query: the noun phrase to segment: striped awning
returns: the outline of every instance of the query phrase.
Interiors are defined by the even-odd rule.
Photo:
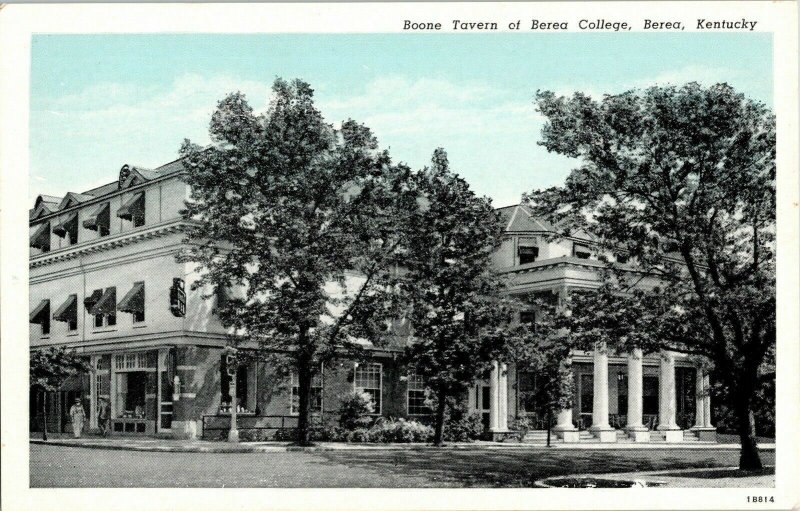
[[[126,220],[132,220],[133,216],[143,213],[144,209],[144,192],[138,192],[128,199],[117,212],[117,216]]]
[[[91,311],[95,304],[101,299],[103,295],[103,289],[99,289],[94,291],[90,296],[84,298],[84,306],[87,311]]]
[[[57,321],[65,322],[77,320],[77,294],[71,294],[67,299],[53,314],[53,319]]]
[[[50,226],[50,222],[44,222],[38,226],[29,239],[29,246],[36,248],[41,248],[44,246],[49,246],[50,238],[49,240]]]
[[[114,313],[116,309],[116,287],[111,287],[106,289],[101,297],[89,312],[93,315]]]
[[[60,237],[64,237],[68,231],[72,222],[77,222],[77,211],[73,211],[73,212],[63,217],[59,223],[53,227],[53,233]]]
[[[49,318],[50,305],[50,301],[44,298],[30,314],[30,318],[29,323],[35,323],[42,324],[45,320]]]
[[[145,297],[144,282],[136,282],[130,291],[129,290],[117,306],[117,310],[131,314],[144,311],[144,299]]]
[[[94,210],[86,220],[82,222],[83,227],[92,230],[97,230],[100,225],[108,226],[110,222],[110,203],[104,203]]]

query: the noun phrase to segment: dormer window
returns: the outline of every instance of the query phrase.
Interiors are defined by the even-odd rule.
[[[589,259],[591,255],[591,251],[587,245],[578,243],[573,243],[573,257],[581,259]]]
[[[78,215],[77,211],[73,211],[73,212],[61,218],[61,222],[53,227],[53,233],[62,238],[66,238],[67,245],[71,245],[77,243],[78,239]]]
[[[537,260],[539,253],[539,248],[535,246],[520,246],[518,248],[519,264],[526,264],[534,262]]]
[[[121,218],[132,222],[134,227],[139,227],[145,224],[145,200],[144,191],[133,194],[117,212],[117,216]]]
[[[46,222],[39,225],[34,231],[29,240],[29,246],[37,249],[43,252],[48,252],[51,250],[50,237],[50,222]]]
[[[110,231],[110,203],[106,202],[93,211],[87,219],[83,223],[84,228],[97,231],[99,236],[102,237],[109,235]]]

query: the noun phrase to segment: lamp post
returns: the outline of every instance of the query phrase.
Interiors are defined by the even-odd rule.
[[[231,399],[231,405],[230,412],[231,420],[228,438],[229,443],[239,443],[239,435],[237,423],[237,391],[236,386],[238,362],[236,356],[236,348],[226,347],[226,372],[230,378],[229,391]]]

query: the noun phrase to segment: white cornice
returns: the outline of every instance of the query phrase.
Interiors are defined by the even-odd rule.
[[[35,268],[58,262],[76,258],[82,255],[110,250],[146,240],[181,232],[189,223],[179,218],[156,224],[84,242],[65,248],[33,256],[29,260],[29,268]]]

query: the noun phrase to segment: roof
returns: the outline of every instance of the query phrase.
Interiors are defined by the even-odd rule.
[[[65,199],[70,198],[79,203],[101,197],[108,194],[116,192],[120,189],[120,180],[118,179],[107,184],[87,190],[81,193],[70,192],[63,197],[59,197],[47,195],[39,195],[35,202],[34,207],[29,210],[29,218],[33,219],[39,215],[39,210],[44,209],[45,214],[52,213],[69,206],[71,201]],[[144,181],[148,181],[180,172],[186,169],[182,162],[183,158],[179,158],[154,169],[148,169],[131,165],[123,165],[123,169],[130,171],[141,177]]]
[[[525,206],[520,204],[497,209],[504,224],[504,230],[507,232],[555,232],[555,230],[548,222],[534,217],[531,211]]]

